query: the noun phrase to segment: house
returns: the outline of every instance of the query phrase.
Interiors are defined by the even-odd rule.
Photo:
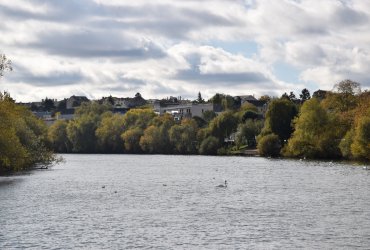
[[[241,96],[236,96],[240,98],[242,104],[247,101],[257,101],[257,99],[252,95],[245,95]]]
[[[52,118],[52,113],[47,111],[33,111],[35,112],[31,112],[37,117],[40,118],[46,120],[44,119],[48,119]]]
[[[264,115],[267,111],[268,106],[268,102],[267,101],[255,100],[256,101],[249,100],[251,101],[246,101],[249,103],[255,106],[256,108],[257,106],[258,113],[260,113]]]
[[[206,111],[215,111],[215,107],[214,104],[210,103],[199,104],[188,102],[171,102],[173,103],[157,101],[153,104],[154,112],[160,115],[167,113],[171,114],[174,118],[176,120],[181,120],[185,118],[191,118],[196,116],[204,118],[203,117],[203,113]]]
[[[138,93],[132,98],[129,97],[125,98],[121,98],[109,96],[110,97],[104,97],[98,101],[100,104],[105,103],[111,104],[116,109],[128,109],[146,105],[148,102],[142,97],[140,93]]]
[[[73,109],[67,109],[60,112],[57,112],[55,115],[55,119],[58,120],[70,120],[74,119],[74,114],[75,110]]]
[[[90,101],[87,97],[83,96],[76,96],[74,95],[67,99],[66,104],[66,109],[74,109],[79,106],[84,102],[88,102]]]
[[[313,97],[318,99],[321,100],[325,99],[326,96],[329,91],[322,90],[318,89],[320,90],[315,91],[312,96]]]
[[[258,112],[264,115],[267,111],[268,104],[267,101],[257,100],[254,96],[250,95],[246,95],[244,96],[239,96],[241,100],[241,105],[243,105],[245,103],[249,103],[253,105],[257,108]]]

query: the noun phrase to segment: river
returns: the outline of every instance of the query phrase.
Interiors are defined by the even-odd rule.
[[[242,157],[173,156],[149,155],[63,155],[65,162],[45,170],[36,170],[25,173],[0,178],[0,249],[28,248],[35,249],[237,249],[370,249],[370,172],[359,166],[343,163],[304,161]],[[217,188],[225,179],[228,183],[227,188]]]

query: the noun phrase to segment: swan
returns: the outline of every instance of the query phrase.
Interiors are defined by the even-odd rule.
[[[227,188],[227,182],[225,179],[225,184],[223,184],[225,185],[221,184],[215,187],[222,188]]]

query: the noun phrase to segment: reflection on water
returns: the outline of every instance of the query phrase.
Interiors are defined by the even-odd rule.
[[[357,166],[327,162],[315,162],[235,157],[103,155],[65,155],[66,162],[51,169],[43,171],[33,171],[31,175],[0,177],[0,248],[71,249],[79,248],[94,249],[116,248],[197,249],[294,249],[300,248],[319,249],[366,249],[370,244],[370,173]],[[228,184],[227,188],[216,188],[226,180]]]

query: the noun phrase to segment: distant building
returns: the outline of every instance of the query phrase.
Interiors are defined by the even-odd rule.
[[[257,101],[257,99],[252,95],[245,95],[241,96],[236,96],[239,97],[242,103],[242,104],[247,101]]]
[[[74,114],[75,110],[73,109],[67,109],[60,112],[57,112],[55,115],[55,119],[58,120],[70,120],[74,119]]]
[[[146,105],[148,102],[142,97],[140,93],[138,93],[134,96],[136,97],[131,98],[127,97],[128,98],[121,98],[109,96],[110,97],[103,97],[100,101],[99,99],[99,103],[107,103],[113,105],[114,108],[117,109],[128,109]]]
[[[32,111],[38,111],[42,109],[42,102],[31,102],[25,103],[19,102],[21,103],[17,103],[17,104],[28,108]]]
[[[31,112],[37,117],[43,119],[48,119],[52,118],[52,113],[47,111],[33,111],[35,112]]]
[[[313,97],[318,99],[321,100],[325,99],[326,96],[329,91],[322,90],[318,89],[320,90],[315,91],[312,96]]]
[[[206,111],[215,111],[215,106],[211,103],[197,104],[189,102],[190,103],[175,103],[171,104],[167,103],[165,104],[160,102],[162,101],[158,101],[153,104],[154,112],[159,115],[163,115],[163,114],[167,113],[171,114],[174,118],[176,120],[181,120],[185,118],[191,118],[195,116],[197,116],[203,118],[203,113]]]
[[[267,111],[268,105],[267,101],[255,100],[256,101],[249,100],[251,101],[246,101],[249,103],[255,106],[256,107],[257,107],[258,112],[264,115]]]
[[[257,108],[258,112],[264,115],[267,111],[268,104],[267,101],[258,100],[252,95],[247,95],[243,96],[239,96],[241,100],[241,105],[243,105],[245,103],[249,103],[253,105]]]
[[[115,114],[119,114],[123,115],[127,113],[129,110],[129,108],[120,108],[114,107],[112,112]]]
[[[67,99],[66,104],[66,109],[74,109],[79,106],[84,102],[90,102],[90,101],[87,97],[83,96],[76,96],[74,95]]]

